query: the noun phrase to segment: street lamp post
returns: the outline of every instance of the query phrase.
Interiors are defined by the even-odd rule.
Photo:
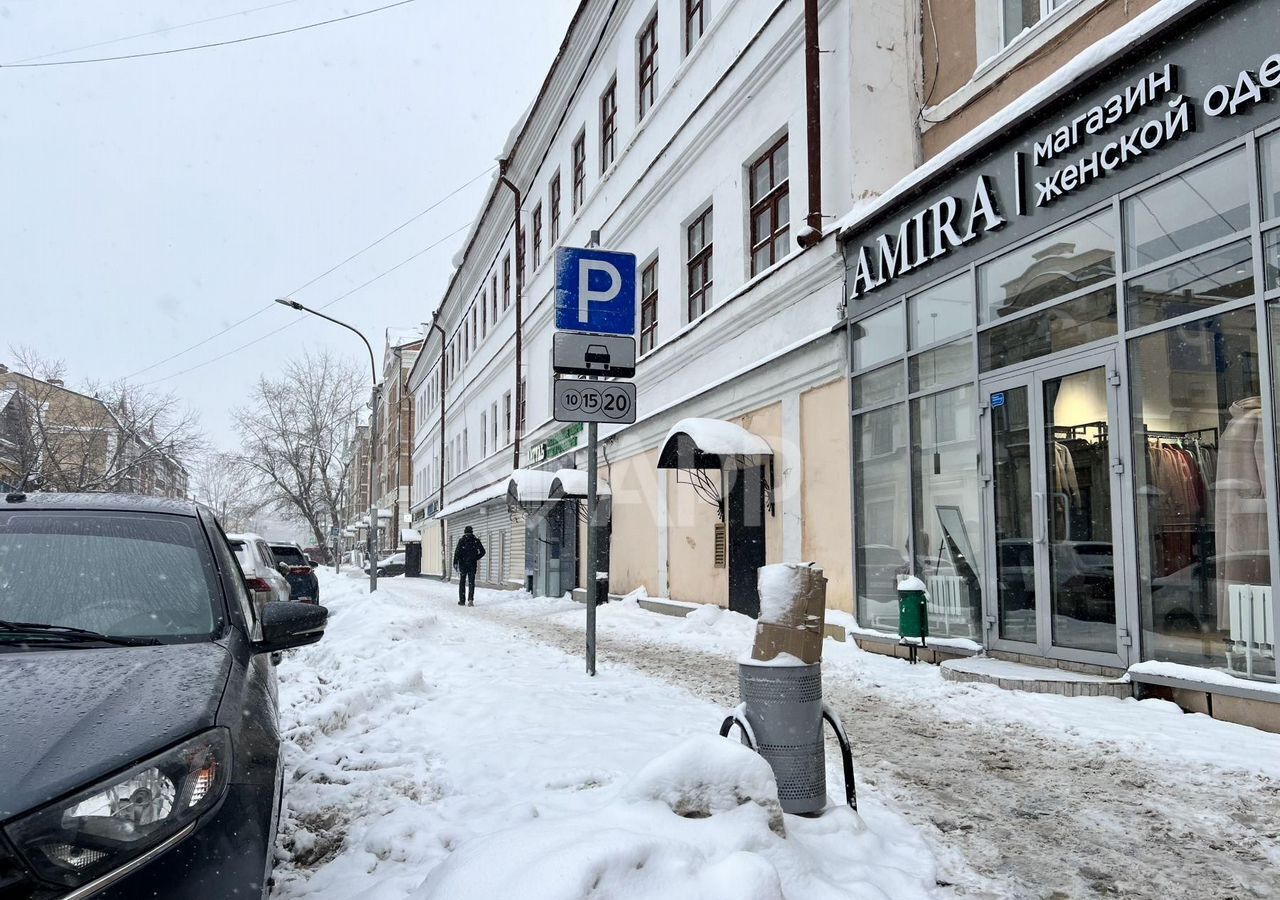
[[[368,460],[369,526],[367,530],[367,549],[369,560],[369,589],[371,593],[377,590],[376,528],[378,521],[374,490],[373,419],[376,415],[378,379],[375,357],[371,345],[362,333],[352,325],[305,306],[295,300],[288,298],[278,298],[275,302],[299,311],[311,314],[343,327],[356,334],[362,340],[368,352],[371,368],[373,388],[369,436]]]

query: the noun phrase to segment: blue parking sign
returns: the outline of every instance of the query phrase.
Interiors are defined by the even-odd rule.
[[[607,334],[634,335],[636,328],[636,259],[634,254],[583,248],[558,248],[555,257],[556,285],[556,328],[563,330]]]

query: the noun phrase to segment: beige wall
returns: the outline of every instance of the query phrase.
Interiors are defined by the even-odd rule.
[[[613,460],[610,466],[601,470],[612,491],[612,533],[610,551],[610,592],[624,594],[643,586],[650,593],[656,594],[658,589],[657,548],[658,544],[657,511],[657,449],[620,460]],[[585,560],[585,529],[583,529],[583,555]]]
[[[804,527],[802,540],[804,561],[816,561],[823,569],[828,582],[827,607],[853,612],[851,528],[850,454],[848,425],[849,403],[845,380],[841,380],[802,394],[801,400],[801,436],[804,458],[803,484],[801,494]]]
[[[668,476],[668,561],[670,594],[672,598],[692,602],[713,603],[720,606],[728,606],[728,569],[714,567],[714,532],[718,517],[716,508],[700,497],[690,485],[679,479],[674,469]],[[707,473],[719,483],[719,470],[711,470]]]
[[[929,159],[1051,75],[1086,48],[1152,7],[1157,0],[1111,0],[1076,20],[1060,34],[953,115],[924,132],[922,139],[924,159]],[[923,65],[928,103],[937,104],[972,79],[977,63],[974,0],[926,0],[923,28]],[[934,54],[932,40],[933,26],[938,31],[941,54]],[[937,68],[937,88],[929,95],[935,64]],[[930,7],[933,15],[932,27],[929,20]]]

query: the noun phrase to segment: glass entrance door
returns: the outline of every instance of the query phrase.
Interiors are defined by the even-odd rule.
[[[983,382],[985,472],[988,531],[988,628],[993,647],[1088,662],[1120,664],[1125,653],[1124,608],[1117,595],[1119,560],[1119,474],[1122,470],[1116,425],[1120,380],[1113,350]]]

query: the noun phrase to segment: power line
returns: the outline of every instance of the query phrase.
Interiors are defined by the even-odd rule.
[[[294,33],[331,24],[347,21],[416,2],[416,0],[399,0],[380,7],[322,21],[272,32],[221,41],[170,49],[117,56],[55,61],[0,64],[0,68],[21,68],[46,67],[108,62],[153,57],[226,46]]]
[[[355,253],[289,292],[292,295],[300,292],[368,251],[438,207],[481,178],[493,171],[494,165],[478,174]],[[259,309],[225,327],[219,331],[167,357],[125,376],[126,380],[134,377],[180,357],[204,345],[254,318],[273,307],[273,303],[268,302]]]
[[[473,224],[469,221],[465,223],[431,244],[425,247],[388,269],[383,271],[361,284],[321,305],[317,309],[325,309],[333,305],[394,272],[468,228]],[[183,370],[146,382],[141,386],[148,387],[184,375],[209,365],[257,344],[307,319],[295,319],[237,347]]]
[[[296,3],[300,0],[279,0],[279,2],[240,11],[134,34],[51,52],[14,61],[14,65],[104,46],[145,37],[172,32],[191,27],[223,20]]]

